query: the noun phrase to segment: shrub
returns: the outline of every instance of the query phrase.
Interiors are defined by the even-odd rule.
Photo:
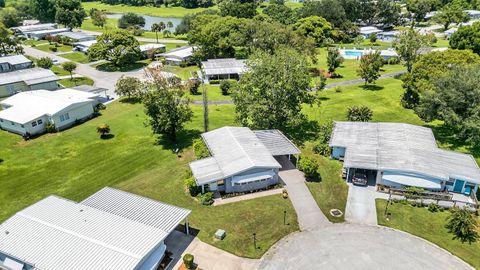
[[[188,254],[188,253],[183,256],[183,261],[184,265],[187,269],[191,269],[193,268],[194,260],[194,256],[192,254]]]
[[[317,142],[313,147],[313,152],[320,155],[328,157],[331,153],[331,150],[328,144],[321,142]]]
[[[208,148],[207,148],[202,139],[195,139],[193,142],[193,147],[196,158],[199,159],[209,157],[210,155]]]
[[[53,52],[57,52],[58,51],[57,47],[53,46],[49,47],[49,49]]]
[[[57,131],[57,130],[54,124],[50,122],[49,121],[46,125],[46,131],[49,133],[56,133]]]
[[[449,230],[447,231],[454,234],[453,239],[459,239],[462,243],[467,242],[471,243],[476,241],[479,237],[477,230],[477,221],[470,212],[466,208],[462,209],[457,208],[453,208],[450,215],[447,220],[448,220],[447,224],[445,227]]]
[[[318,170],[319,166],[318,164],[313,158],[309,157],[302,156],[299,161],[298,166],[300,171],[304,172],[305,176],[307,180],[313,180],[311,181],[319,180],[320,174],[319,176]]]
[[[357,106],[356,105],[349,107],[347,110],[347,119],[350,121],[354,121],[367,122],[371,120],[373,115],[372,111],[369,107],[365,106]]]
[[[431,212],[439,212],[442,207],[437,204],[431,203],[433,204],[429,204],[428,209]]]
[[[201,187],[197,186],[195,179],[194,180],[193,176],[189,176],[189,177],[185,179],[185,185],[187,188],[191,196],[194,197],[198,195],[201,191]]]
[[[189,79],[186,84],[186,86],[189,91],[192,95],[196,95],[199,94],[198,90],[201,84],[200,80],[195,78],[191,79]]]
[[[206,192],[200,196],[200,200],[203,205],[209,205],[213,204],[214,200],[214,196],[213,192]]]
[[[318,137],[320,142],[326,144],[328,144],[329,143],[334,126],[334,122],[330,120],[326,123],[321,125],[319,128],[319,132]]]
[[[96,131],[97,129],[97,133],[99,133],[101,138],[103,138],[108,134],[109,134],[111,130],[110,129],[109,125],[104,123],[105,124],[99,124],[101,125],[97,126]]]
[[[392,57],[387,60],[386,61],[387,64],[390,65],[399,64],[400,62],[400,58],[398,57]]]
[[[335,87],[335,92],[337,93],[341,93],[342,92],[342,88],[340,87]]]
[[[53,66],[53,62],[51,58],[47,57],[41,57],[36,61],[36,65],[41,68],[48,69],[49,69]]]
[[[104,103],[100,103],[98,104],[97,104],[95,108],[97,111],[104,110],[106,109],[106,105],[102,104]]]
[[[220,88],[223,96],[224,95],[228,95],[234,83],[232,81],[228,80],[224,80],[220,82]]]
[[[209,80],[210,84],[219,84],[220,82],[220,80],[210,80],[210,82]]]

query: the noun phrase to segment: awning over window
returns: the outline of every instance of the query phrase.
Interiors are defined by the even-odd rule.
[[[259,180],[273,178],[275,174],[274,172],[270,170],[271,171],[265,171],[258,173],[251,174],[238,176],[234,176],[232,180],[232,185],[236,184],[234,183],[239,183],[239,184],[243,183],[247,183],[252,182]]]
[[[392,182],[406,186],[410,186],[428,189],[441,189],[441,184],[438,182],[419,177],[413,175],[399,174],[384,174],[382,178],[383,178],[384,181],[388,181]]]

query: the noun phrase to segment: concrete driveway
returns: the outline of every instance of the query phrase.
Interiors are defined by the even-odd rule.
[[[348,182],[349,189],[346,207],[345,219],[347,222],[354,223],[372,225],[377,225],[377,219],[375,201],[376,198],[384,198],[388,199],[388,195],[376,191],[374,186],[356,186]]]
[[[336,224],[317,230],[295,233],[283,239],[267,252],[262,259],[259,269],[264,270],[295,270],[299,269],[308,270],[327,270],[331,269],[366,270],[386,269],[393,270],[413,270],[417,269],[428,270],[464,270],[473,268],[448,252],[424,240],[406,233],[384,227],[353,224]]]

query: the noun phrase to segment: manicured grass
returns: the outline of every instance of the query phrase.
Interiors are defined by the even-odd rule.
[[[101,10],[105,10],[110,13],[123,13],[132,12],[138,14],[148,15],[152,16],[171,17],[182,17],[186,15],[203,11],[209,9],[216,9],[216,7],[206,8],[202,8],[188,9],[181,7],[167,7],[139,6],[117,5],[111,5],[105,4],[98,2],[82,2],[83,7],[88,11],[93,8],[96,8]]]
[[[433,47],[448,47],[446,48],[450,47],[449,42],[448,40],[441,38],[437,38],[437,41],[434,45],[433,43]]]
[[[48,44],[48,41],[44,40],[24,40],[22,43],[26,45],[35,45],[35,46],[43,44]]]
[[[231,100],[231,95],[223,95],[220,89],[219,85],[201,85],[199,89],[199,94],[195,95],[189,94],[190,99],[196,101],[202,101],[203,99],[202,92],[203,94],[203,89],[207,89],[208,99],[210,101]]]
[[[35,49],[37,49],[43,51],[52,53],[53,51],[50,49],[55,47],[55,45],[51,44],[43,44],[45,45],[40,45],[35,47]],[[58,52],[71,52],[73,48],[73,47],[68,45],[58,44],[57,51]]]
[[[321,177],[321,181],[317,182],[307,182],[306,184],[315,200],[326,217],[332,222],[344,222],[344,214],[340,217],[335,217],[330,215],[330,209],[340,209],[345,215],[345,210],[348,193],[348,187],[345,182],[341,177],[341,172],[342,164],[338,161],[329,159],[330,158],[314,154],[311,150],[311,144],[308,144],[302,151],[302,155],[313,157],[319,163],[319,170]]]
[[[72,53],[68,53],[59,55],[61,57],[71,60],[71,61],[85,64],[90,62],[88,58],[84,53],[78,52],[70,52]]]
[[[138,61],[134,63],[132,63],[119,67],[115,66],[110,62],[104,62],[97,64],[91,66],[95,67],[98,71],[99,70],[107,72],[114,72],[119,71],[124,72],[136,70],[141,69],[149,65],[152,61],[151,59],[143,59],[145,60]]]
[[[357,74],[357,70],[359,66],[360,61],[356,60],[348,60],[346,59],[339,68],[337,68],[335,72],[339,77],[327,79],[327,84],[356,79],[361,79]],[[317,58],[318,62],[311,67],[319,68],[323,70],[328,70],[327,61],[327,48],[319,48]],[[385,64],[382,68],[380,73],[383,74],[391,73],[405,70],[404,66],[400,64],[393,65],[389,65]],[[319,81],[319,77],[313,77],[314,85],[317,85]]]
[[[49,69],[52,70],[57,76],[61,76],[70,75],[70,73],[59,66],[54,65]]]
[[[93,85],[94,83],[94,81],[89,78],[85,77],[77,77],[79,78],[74,77],[73,79],[67,78],[69,79],[63,79],[58,82],[66,88],[68,88],[80,85]]]
[[[433,213],[429,211],[424,207],[415,207],[400,203],[394,203],[388,206],[388,214],[387,218],[384,214],[387,200],[377,199],[376,202],[378,223],[381,225],[401,230],[423,238],[445,249],[467,262],[477,269],[480,269],[480,241],[471,244],[465,243],[462,244],[459,240],[452,240],[453,234],[450,234],[445,227],[446,223],[446,219],[449,215],[448,211]]]
[[[201,240],[237,255],[258,258],[273,244],[286,235],[298,229],[295,212],[290,202],[277,195],[215,207],[201,205],[187,194],[184,188],[184,179],[188,164],[192,158],[191,143],[192,139],[198,137],[203,129],[201,106],[192,106],[194,113],[193,122],[186,124],[186,131],[179,135],[179,144],[173,144],[162,141],[152,134],[150,128],[144,125],[147,119],[142,105],[125,103],[116,101],[108,106],[101,116],[60,133],[45,135],[29,141],[23,141],[20,136],[0,131],[1,157],[4,161],[0,164],[0,222],[21,209],[51,194],[56,194],[78,202],[105,186],[115,187],[192,210],[189,220],[192,227],[199,230],[198,236]],[[234,125],[233,105],[215,106],[211,105],[210,110],[210,130],[227,125]],[[103,123],[109,124],[114,137],[103,141],[96,132],[96,127]],[[213,233],[220,228],[226,230],[228,236],[222,241],[214,240]],[[257,244],[261,248],[254,251],[252,237],[254,231],[257,235]],[[283,210],[287,211],[287,226],[283,225]],[[179,157],[173,152],[176,147],[180,149]]]
[[[167,65],[162,68],[162,71],[174,73],[175,74],[183,80],[187,80],[192,77],[192,72],[195,72],[199,70],[200,69],[196,66],[190,66],[186,67],[174,66]]]

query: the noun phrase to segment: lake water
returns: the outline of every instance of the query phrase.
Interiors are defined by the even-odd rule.
[[[151,30],[151,26],[155,23],[164,22],[166,26],[168,21],[172,22],[173,26],[171,29],[166,29],[172,32],[174,32],[177,25],[181,23],[182,18],[166,17],[159,17],[155,16],[141,15],[145,19],[145,23],[144,30],[150,31]],[[122,14],[107,14],[107,18],[117,19],[121,19]]]

